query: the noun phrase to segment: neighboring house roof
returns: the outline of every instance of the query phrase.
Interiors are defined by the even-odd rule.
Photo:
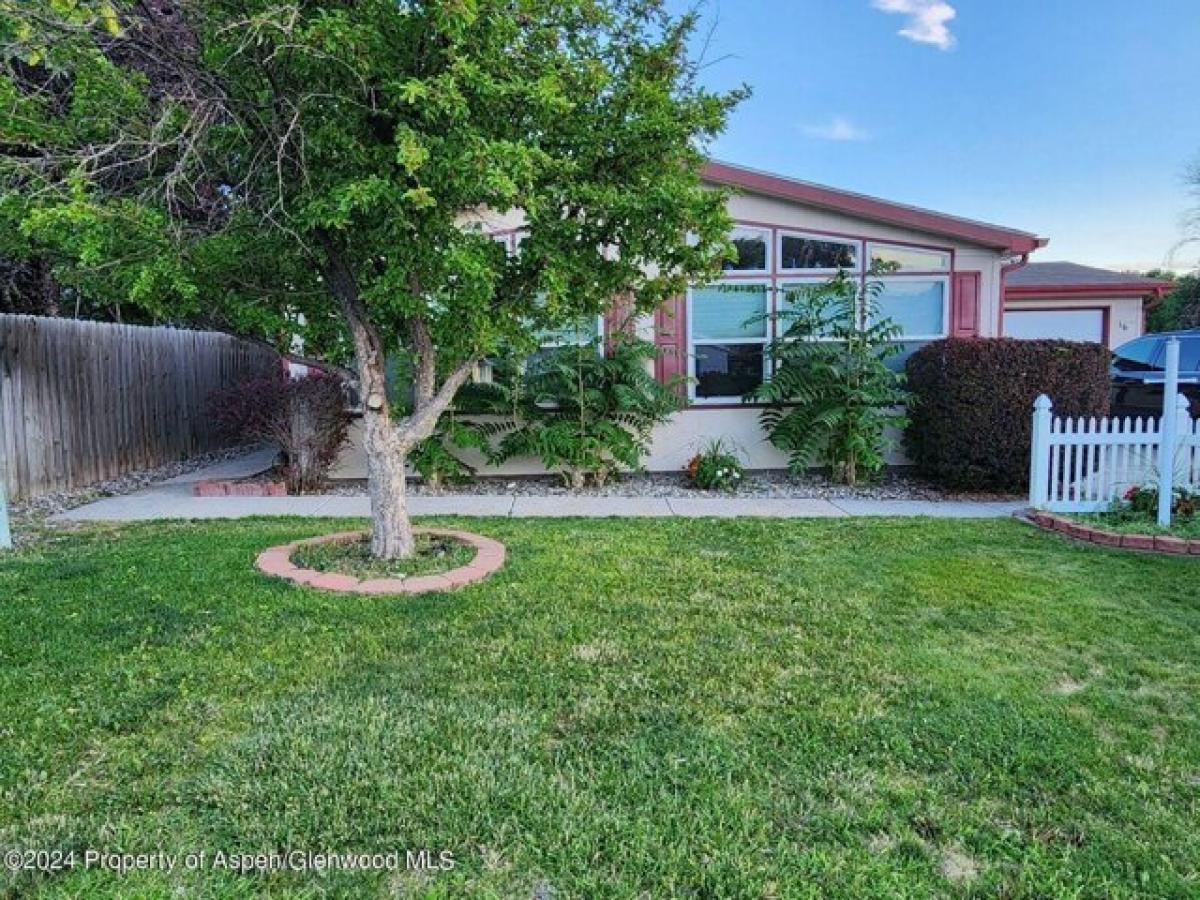
[[[1171,289],[1172,285],[1169,281],[1086,266],[1063,261],[1049,261],[1029,264],[1008,274],[1006,282],[1006,296],[1090,295],[1095,296],[1130,296],[1141,297],[1160,294]]]
[[[712,183],[738,188],[751,193],[762,194],[881,222],[913,228],[925,232],[1014,253],[1026,254],[1046,245],[1048,240],[1031,233],[949,215],[816,184],[711,160],[704,168],[703,177]]]

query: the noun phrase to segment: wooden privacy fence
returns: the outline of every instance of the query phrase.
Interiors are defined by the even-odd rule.
[[[281,372],[280,358],[272,349],[219,333],[120,325],[28,316],[0,315],[0,476],[7,479],[10,495],[18,499],[83,486],[220,448],[221,440],[205,410],[208,397],[215,391],[247,379]]]
[[[1158,484],[1163,435],[1161,418],[1065,418],[1053,416],[1051,401],[1043,394],[1034,405],[1030,500],[1034,508],[1057,512],[1096,512],[1106,510],[1132,487]],[[1200,490],[1200,421],[1190,418],[1188,399],[1176,393],[1177,413],[1174,447],[1165,457],[1173,461],[1173,485]]]

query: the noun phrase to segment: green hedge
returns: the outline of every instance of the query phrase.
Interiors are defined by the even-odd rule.
[[[1024,341],[1011,339],[977,338],[940,340],[923,347],[907,360],[908,386],[915,396],[905,440],[907,453],[923,475],[949,487],[1018,490],[1028,488],[1031,418],[1034,400],[1043,392],[1052,398],[1057,416],[1104,416],[1109,412],[1109,352],[1100,345],[1053,340]]]

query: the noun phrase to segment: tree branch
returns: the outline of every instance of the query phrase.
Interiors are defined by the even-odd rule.
[[[440,387],[421,409],[403,421],[397,429],[401,451],[406,453],[433,433],[439,418],[451,404],[457,392],[470,376],[481,357],[475,356],[462,362],[453,370]]]
[[[408,318],[408,330],[414,354],[414,413],[420,413],[434,397],[436,386],[436,353],[427,323],[420,315]]]
[[[332,235],[326,229],[316,229],[315,237],[325,256],[322,271],[331,292],[338,300],[353,340],[362,396],[369,412],[383,416],[386,422],[390,419],[387,404],[385,377],[385,350],[378,331],[371,322],[355,278]]]

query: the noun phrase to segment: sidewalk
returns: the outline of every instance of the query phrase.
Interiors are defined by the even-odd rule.
[[[944,518],[1004,518],[1027,505],[1020,502],[970,502],[737,498],[696,498],[590,497],[455,494],[443,496],[413,496],[409,501],[411,514],[419,516],[528,517],[722,517],[825,518],[900,516],[924,516]],[[322,495],[291,497],[195,497],[192,493],[193,483],[204,479],[246,477],[267,469],[273,461],[273,451],[253,454],[166,481],[137,493],[100,500],[53,517],[62,521],[129,521],[171,519],[233,519],[251,516],[366,517],[371,513],[367,496]]]
[[[528,497],[512,495],[460,495],[409,498],[410,512],[416,516],[530,517],[722,517],[823,518],[874,517],[1005,518],[1028,505],[1021,502],[964,502],[791,499],[738,499]],[[166,519],[229,519],[256,516],[291,516],[367,518],[370,513],[368,497],[325,495],[294,497],[235,497],[201,498],[191,496],[190,491],[158,489],[124,497],[104,499],[54,517],[64,521],[128,521]]]

